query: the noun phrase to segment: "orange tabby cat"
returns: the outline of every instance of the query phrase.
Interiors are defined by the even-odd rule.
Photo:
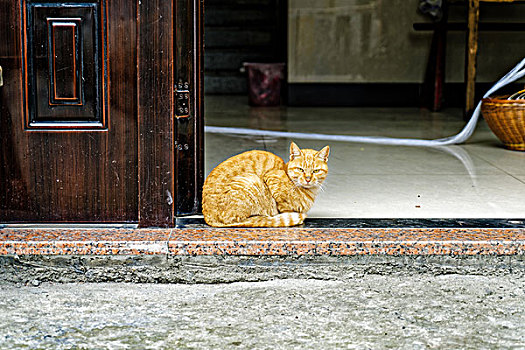
[[[218,227],[284,227],[297,225],[302,223],[306,217],[306,212],[312,207],[315,197],[327,175],[327,161],[329,154],[329,145],[318,151],[307,149],[301,149],[292,141],[290,148],[290,161],[286,164],[280,157],[265,151],[249,151],[232,157],[218,165],[208,176],[203,187],[203,212],[206,223],[211,226]]]

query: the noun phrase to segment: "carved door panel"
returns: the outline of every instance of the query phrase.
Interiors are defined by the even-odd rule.
[[[3,69],[3,85],[0,89],[0,222],[137,222],[142,226],[174,226],[176,215],[195,213],[199,210],[203,163],[202,126],[202,0],[72,0],[68,1],[36,0],[0,0],[0,65]]]
[[[71,1],[0,0],[0,64],[3,69],[4,86],[0,88],[0,221],[7,222],[27,221],[46,222],[133,222],[138,220],[138,164],[137,91],[136,2],[115,0]]]

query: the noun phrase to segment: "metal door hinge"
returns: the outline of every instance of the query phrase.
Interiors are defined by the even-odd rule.
[[[0,67],[0,87],[4,86],[3,85],[3,73],[1,65]]]
[[[177,89],[175,91],[176,108],[175,113],[176,118],[188,118],[190,114],[190,94],[189,83],[180,81],[177,85]]]

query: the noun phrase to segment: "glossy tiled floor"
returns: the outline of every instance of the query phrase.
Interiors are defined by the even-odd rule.
[[[439,148],[406,147],[336,142],[330,143],[331,153],[329,163],[330,173],[325,185],[308,217],[370,218],[525,218],[525,153],[506,150],[481,120],[473,137],[464,145]],[[206,124],[216,126],[230,126],[272,130],[337,134],[422,138],[432,139],[453,135],[464,126],[460,109],[452,109],[437,113],[411,108],[252,108],[247,105],[246,97],[232,96],[206,96]],[[223,134],[206,134],[206,175],[219,163],[232,155],[253,149],[268,150],[286,159],[291,139],[239,136]],[[321,149],[325,144],[319,141],[294,140],[300,147]]]

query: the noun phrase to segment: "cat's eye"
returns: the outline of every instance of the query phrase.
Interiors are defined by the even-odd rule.
[[[321,169],[317,169],[313,170],[313,173],[317,173],[321,172]]]

